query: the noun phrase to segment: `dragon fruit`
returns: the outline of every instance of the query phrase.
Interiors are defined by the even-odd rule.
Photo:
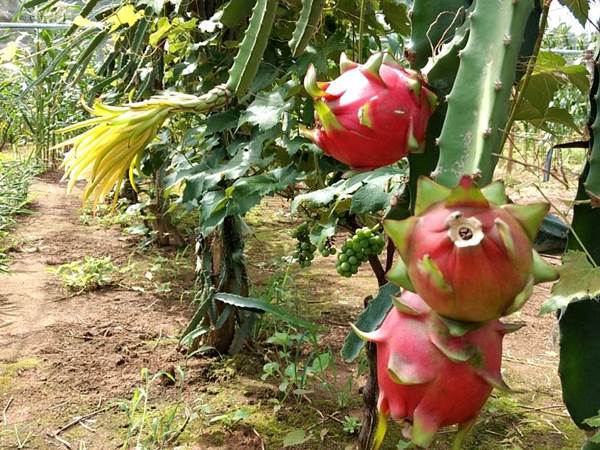
[[[315,130],[305,130],[304,134],[330,156],[356,169],[372,169],[394,163],[404,157],[410,152],[419,152],[423,149],[428,121],[437,103],[437,98],[424,84],[420,75],[401,66],[387,54],[377,52],[363,65],[353,63],[343,54],[340,62],[341,76],[331,82],[317,83],[315,68],[310,66],[304,82],[307,92],[314,98],[317,126]]]
[[[419,294],[427,304],[439,314],[456,320],[479,322],[494,319],[511,313],[520,308],[530,295],[535,283],[557,279],[557,272],[545,263],[532,247],[532,242],[549,207],[545,202],[521,206],[507,204],[503,184],[494,183],[480,190],[471,177],[463,177],[458,186],[450,190],[424,177],[418,182],[415,215],[402,221],[386,220],[383,226],[398,248],[402,259],[387,275],[391,281]]]
[[[378,427],[374,438],[373,449],[379,449],[386,431],[388,417],[407,426],[407,436],[416,445],[428,448],[439,428],[459,424],[454,448],[458,448],[494,387],[508,389],[501,376],[502,340],[506,333],[518,329],[521,325],[509,325],[495,320],[476,326],[465,327],[453,321],[441,318],[426,305],[418,295],[405,291],[400,298],[394,299],[395,306],[389,313],[379,329],[370,333],[365,333],[353,327],[358,336],[365,340],[375,343],[377,348],[377,377],[379,392],[378,406],[379,416]]]

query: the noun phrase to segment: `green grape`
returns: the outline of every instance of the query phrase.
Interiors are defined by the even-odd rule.
[[[345,277],[349,277],[357,273],[361,264],[367,261],[370,256],[375,256],[381,253],[385,246],[385,241],[381,233],[376,232],[377,226],[370,230],[367,226],[357,230],[354,235],[347,239],[343,245],[341,251],[338,255],[336,263],[336,268],[339,274]]]

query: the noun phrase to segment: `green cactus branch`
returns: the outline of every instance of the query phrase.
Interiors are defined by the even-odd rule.
[[[512,107],[511,112],[506,125],[499,151],[502,150],[507,140],[515,120],[516,115],[524,99],[537,59],[542,44],[543,36],[547,26],[551,1],[544,1],[540,19],[539,30],[538,34],[532,54],[528,62],[526,71],[521,81],[519,89]]]
[[[589,126],[590,136],[590,152],[588,158],[589,169],[586,177],[584,183],[585,190],[590,199],[593,208],[600,208],[600,115],[598,112],[600,105],[600,84],[596,83],[594,87],[595,89],[590,96],[590,104],[592,108],[596,113],[594,119]],[[599,68],[598,58],[594,62],[595,66],[593,71],[598,72]]]
[[[477,1],[474,10],[467,18],[471,33],[466,46],[460,53],[460,65],[453,88],[447,98],[448,110],[438,142],[440,155],[434,175],[440,183],[450,187],[455,186],[463,175],[479,176],[481,184],[487,184],[491,181],[495,162],[494,154],[499,153],[509,111],[513,84],[520,50],[529,14],[533,9],[535,0],[502,0],[498,1]]]

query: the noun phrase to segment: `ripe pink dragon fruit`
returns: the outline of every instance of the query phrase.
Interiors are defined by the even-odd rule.
[[[417,190],[415,215],[402,221],[386,220],[383,226],[399,250],[402,259],[388,274],[388,279],[418,293],[429,306],[441,315],[457,320],[479,322],[498,318],[516,311],[531,294],[534,283],[557,279],[556,271],[545,264],[532,247],[532,242],[549,207],[545,202],[521,206],[506,203],[503,184],[494,183],[480,190],[471,177],[463,177],[458,186],[450,190],[426,178],[420,179]]]
[[[355,332],[363,339],[375,343],[377,348],[377,373],[379,392],[378,406],[379,414],[378,427],[374,438],[373,449],[378,449],[382,442],[387,428],[387,417],[410,426],[407,434],[414,444],[428,448],[440,428],[456,424],[460,425],[453,448],[458,448],[494,387],[508,389],[501,376],[502,340],[506,333],[518,329],[521,325],[508,325],[496,320],[485,323],[478,327],[464,327],[453,321],[444,320],[429,308],[418,295],[405,291],[400,298],[394,299],[396,307],[391,310],[379,329],[370,333],[364,333],[353,327]]]
[[[328,155],[356,169],[372,169],[394,163],[412,152],[423,151],[428,120],[437,104],[437,97],[426,87],[418,74],[403,68],[387,54],[377,52],[363,65],[350,62],[343,53],[340,64],[342,75],[331,82],[317,83],[315,68],[310,66],[304,82],[307,92],[313,97],[317,119],[317,129],[303,132]]]

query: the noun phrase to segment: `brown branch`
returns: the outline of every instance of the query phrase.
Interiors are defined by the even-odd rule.
[[[388,238],[388,241],[386,257],[386,262],[385,269],[386,273],[392,268],[393,264],[396,247],[391,238]]]

